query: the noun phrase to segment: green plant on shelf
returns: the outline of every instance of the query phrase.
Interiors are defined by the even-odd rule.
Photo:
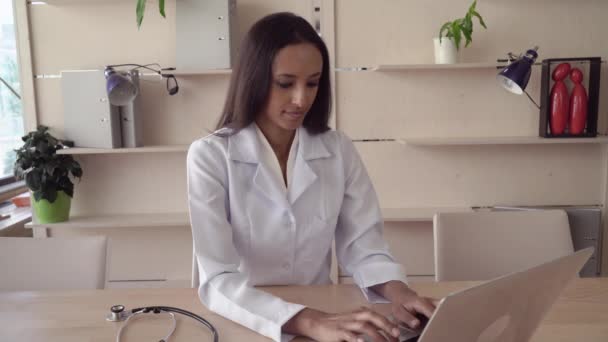
[[[472,42],[473,24],[473,17],[478,18],[480,25],[487,29],[486,25],[482,17],[476,10],[476,0],[470,5],[470,6],[464,18],[461,18],[446,22],[440,29],[439,34],[440,43],[443,36],[453,41],[458,51],[459,50],[463,35],[466,41],[465,44],[465,48]]]
[[[73,145],[70,141],[60,140],[52,136],[48,131],[48,127],[39,125],[37,130],[33,131],[22,137],[24,145],[16,150],[17,156],[14,166],[14,172],[16,177],[20,179],[25,179],[27,187],[32,191],[36,201],[45,199],[52,204],[57,198],[58,192],[62,191],[70,197],[73,197],[74,187],[70,177],[81,179],[83,172],[80,165],[71,155],[58,155],[56,151]]]
[[[143,21],[144,14],[147,0],[137,0],[136,7],[136,18],[138,30],[140,28]],[[166,18],[165,9],[165,0],[158,0],[159,14],[164,18]]]

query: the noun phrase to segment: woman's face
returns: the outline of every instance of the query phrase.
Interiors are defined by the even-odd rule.
[[[302,125],[304,119],[315,99],[322,71],[323,61],[320,51],[313,45],[309,43],[300,43],[286,46],[277,53],[273,62],[271,84],[267,101],[263,112],[258,115],[257,121],[258,125],[271,130],[282,130],[293,131]]]

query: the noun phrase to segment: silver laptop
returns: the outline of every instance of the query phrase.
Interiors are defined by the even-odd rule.
[[[423,329],[421,334],[404,328],[399,341],[438,342],[522,342],[529,341],[545,315],[571,280],[575,278],[580,270],[593,253],[593,248],[587,248],[577,252],[523,271],[516,272],[449,295],[441,300],[434,313]]]

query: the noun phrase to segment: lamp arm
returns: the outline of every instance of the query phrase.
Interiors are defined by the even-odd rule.
[[[9,85],[1,76],[0,78],[0,82],[2,82],[16,97],[20,100],[21,100],[21,96],[16,92],[14,88]]]
[[[128,64],[123,64],[109,65],[105,68],[122,67],[127,66],[131,66],[136,67],[130,70],[135,70],[141,68],[143,68],[154,72],[162,76],[163,76],[162,71],[163,70],[172,70],[173,68],[162,69],[162,68],[159,70],[148,67],[151,65],[156,65],[160,67],[159,63],[154,63],[143,65],[131,63],[126,63]]]
[[[540,106],[536,103],[525,89],[523,90],[524,92],[530,100],[539,110],[540,108]]]

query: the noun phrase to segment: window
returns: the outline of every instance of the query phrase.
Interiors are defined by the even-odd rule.
[[[16,37],[16,32],[14,19],[13,0],[0,0],[0,120],[0,186],[15,182],[13,175],[13,166],[16,156],[14,149],[18,148],[21,144],[21,138],[24,134],[24,125],[22,104],[20,98],[21,89],[19,71]]]

